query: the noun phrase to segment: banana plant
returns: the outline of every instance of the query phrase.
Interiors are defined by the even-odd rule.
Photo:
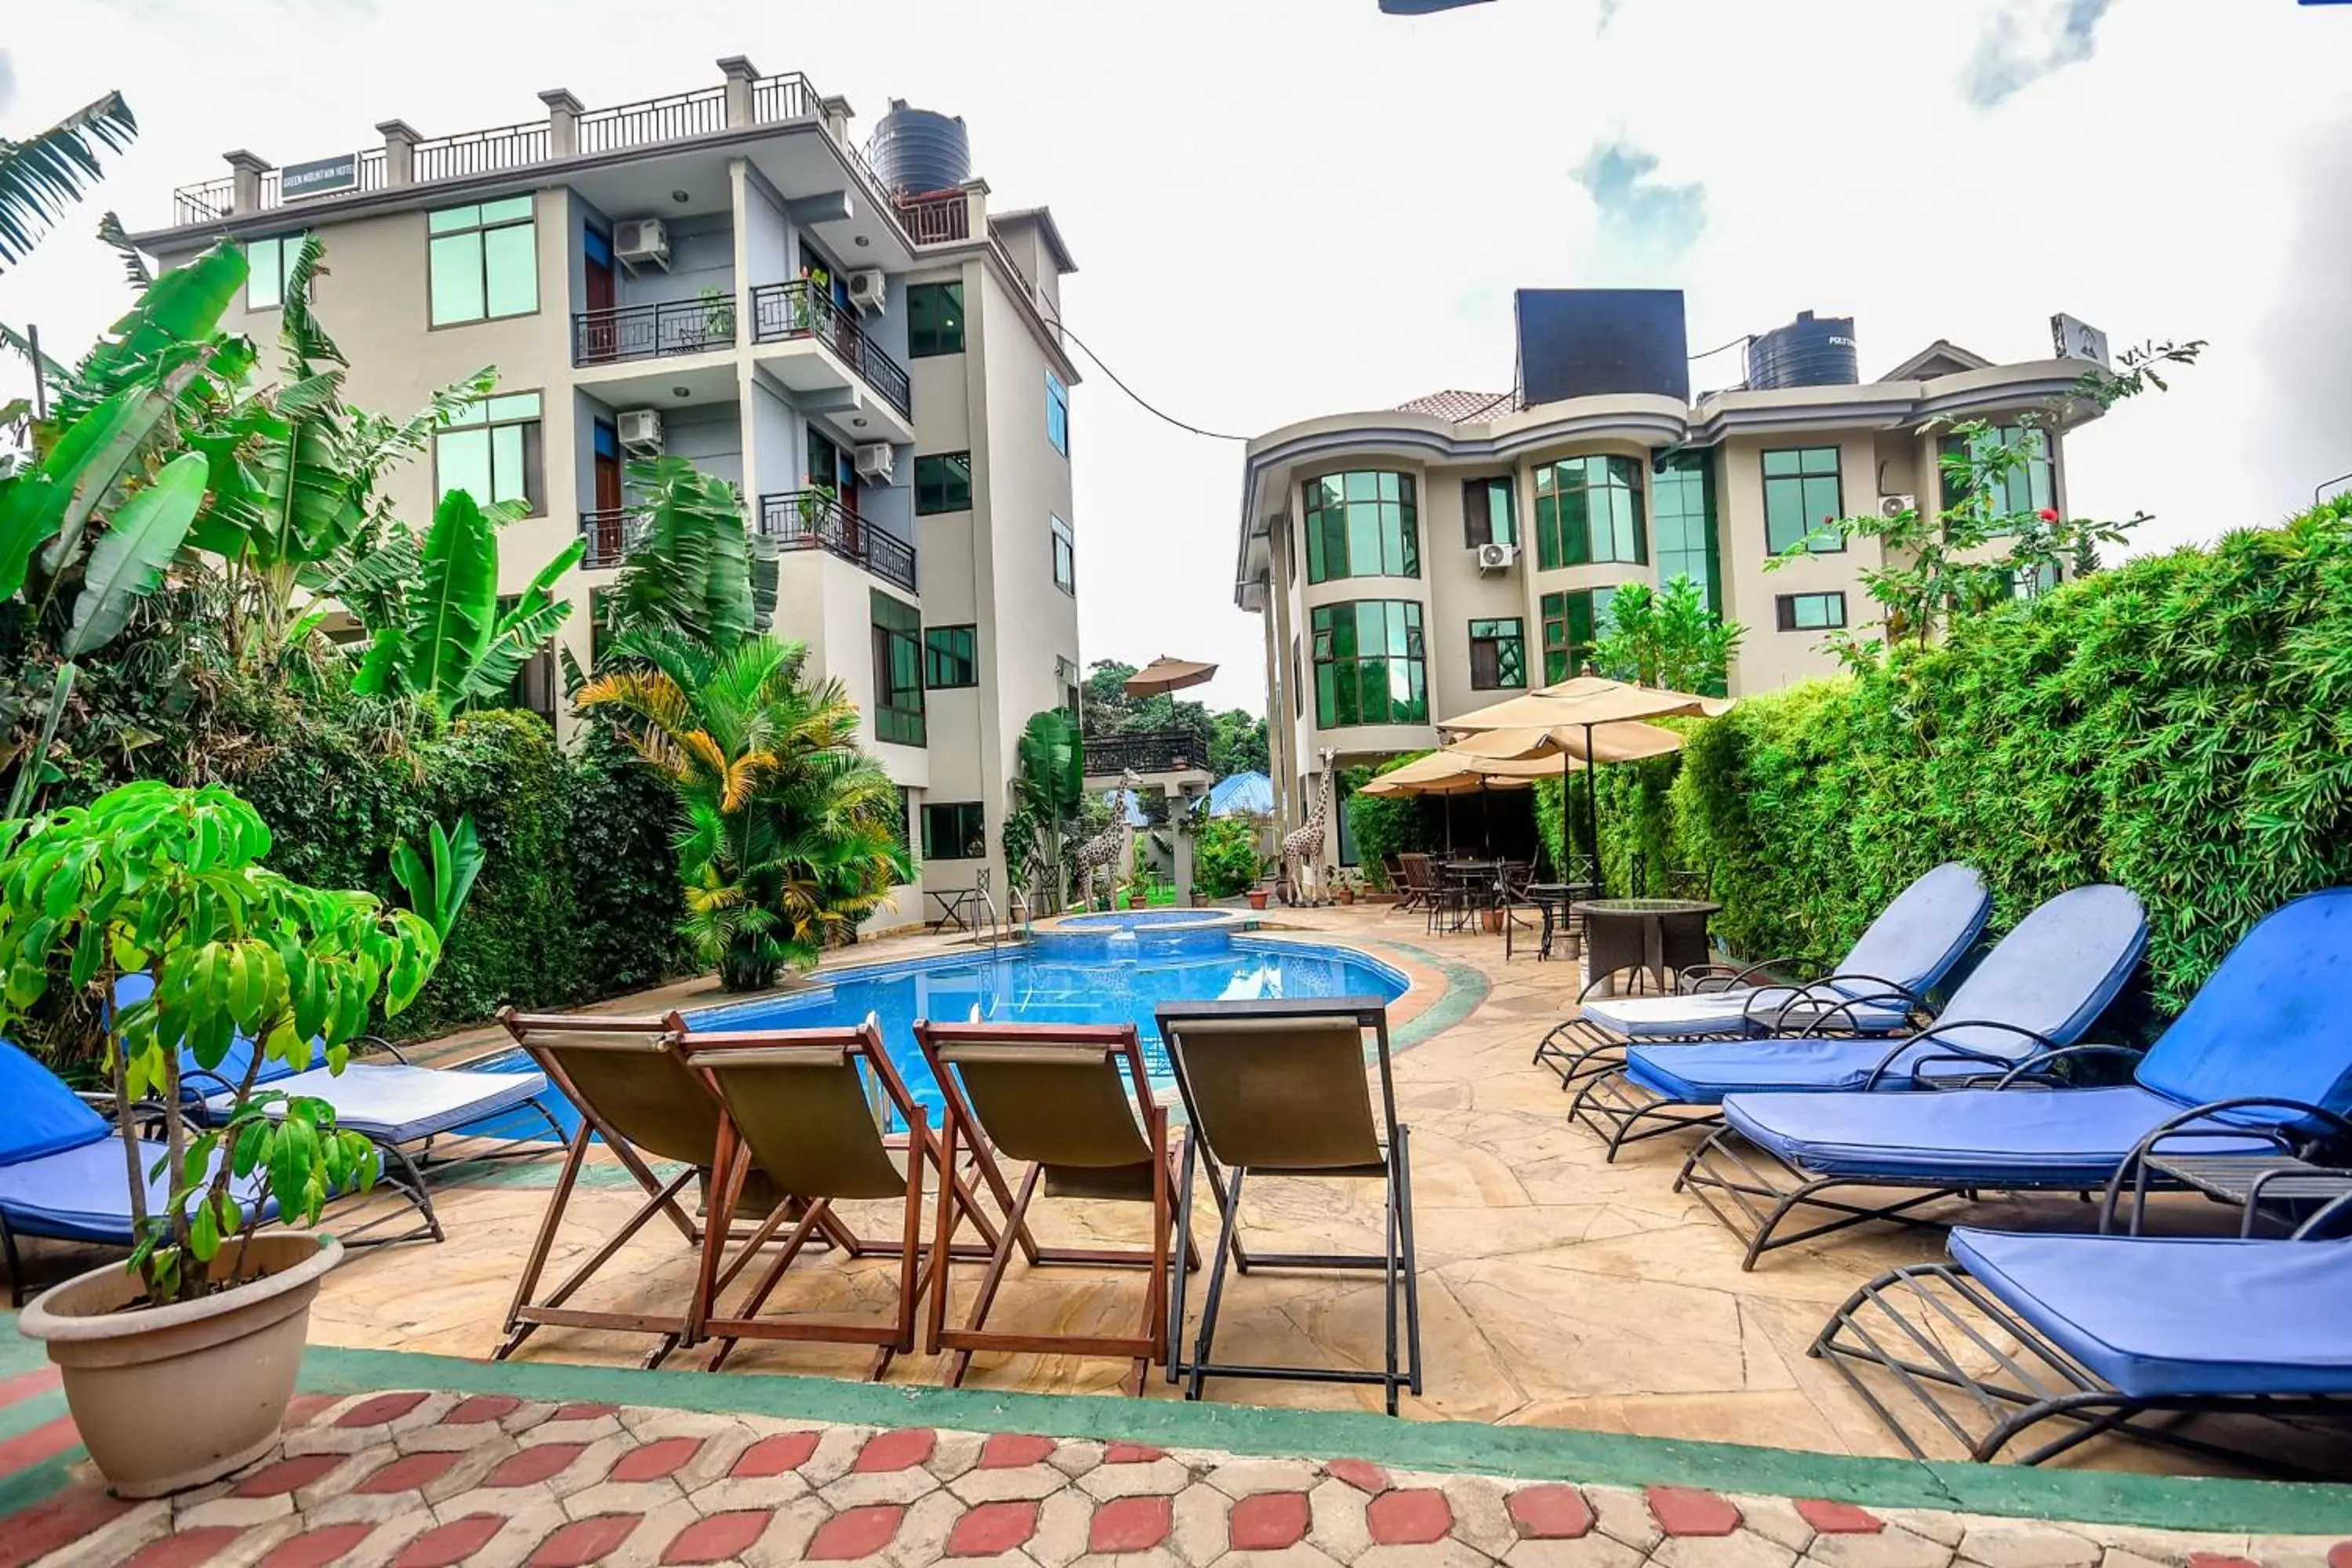
[[[460,816],[453,833],[437,822],[431,825],[428,845],[431,856],[429,862],[404,839],[396,842],[390,857],[394,876],[409,897],[411,908],[427,921],[445,946],[487,858],[471,816]]]
[[[409,698],[446,717],[468,706],[494,704],[503,697],[523,663],[555,634],[570,613],[570,603],[553,597],[554,584],[580,560],[585,542],[576,540],[536,575],[509,610],[499,613],[497,528],[519,513],[519,503],[501,503],[485,510],[463,489],[445,495],[417,556],[418,569],[411,581],[376,584],[374,612],[382,618],[368,626],[370,643],[352,681],[360,693]]]
[[[139,132],[135,116],[119,92],[110,92],[22,142],[0,137],[0,266],[20,261],[67,205],[102,175],[96,147],[120,153]]]

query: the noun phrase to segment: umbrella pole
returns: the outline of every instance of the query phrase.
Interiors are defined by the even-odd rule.
[[[1597,805],[1597,764],[1593,755],[1593,724],[1588,723],[1583,726],[1587,745],[1585,757],[1587,775],[1588,823],[1591,848],[1594,862],[1595,885],[1604,895],[1606,890],[1599,834]]]

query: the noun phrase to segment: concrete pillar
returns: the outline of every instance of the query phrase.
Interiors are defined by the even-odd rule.
[[[819,115],[832,137],[844,147],[851,144],[849,127],[853,115],[849,102],[845,98],[835,95],[820,98],[818,104]]]
[[[549,111],[549,156],[552,159],[576,155],[578,152],[578,120],[583,107],[578,99],[566,89],[558,88],[541,91],[538,96]]]
[[[747,126],[754,122],[754,102],[753,85],[759,75],[756,67],[744,56],[731,56],[720,58],[716,62],[725,79],[726,94],[726,123],[730,127]]]
[[[967,209],[966,220],[967,224],[966,238],[985,239],[988,236],[986,198],[990,189],[985,180],[975,177],[966,182],[961,188],[965,195]]]
[[[275,166],[248,151],[238,149],[222,154],[232,170],[233,190],[230,211],[237,216],[261,210],[261,175]]]
[[[1178,907],[1191,907],[1192,900],[1193,835],[1181,825],[1189,823],[1199,795],[1186,787],[1171,799],[1171,820],[1172,873]]]
[[[377,124],[375,128],[383,140],[385,154],[385,182],[387,186],[404,186],[414,183],[414,149],[422,137],[418,132],[404,121],[394,119]]]

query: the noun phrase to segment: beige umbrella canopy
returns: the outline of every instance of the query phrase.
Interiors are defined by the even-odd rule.
[[[1644,722],[1622,721],[1594,730],[1589,742],[1581,726],[1474,731],[1454,741],[1448,751],[1455,755],[1493,760],[1547,761],[1565,755],[1580,763],[1588,760],[1604,764],[1666,754],[1681,749],[1684,738],[1675,731]],[[1559,770],[1548,764],[1544,771],[1548,777]]]
[[[1552,777],[1559,771],[1550,760],[1496,759],[1462,755],[1458,751],[1437,751],[1379,775],[1364,786],[1363,792],[1381,795],[1467,794],[1484,787],[1507,788],[1528,787],[1538,777]]]
[[[1206,683],[1216,674],[1218,665],[1178,659],[1161,656],[1123,682],[1123,689],[1128,696],[1139,700],[1171,693]]]

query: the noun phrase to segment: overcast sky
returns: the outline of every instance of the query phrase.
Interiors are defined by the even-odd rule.
[[[840,5],[289,0],[16,0],[0,43],[0,134],[24,134],[110,87],[129,96],[144,132],[99,192],[29,263],[0,277],[0,317],[75,353],[123,304],[118,264],[88,234],[110,205],[135,230],[163,220],[172,186],[221,175],[220,151],[243,145],[281,164],[375,142],[374,122],[400,116],[429,136],[538,117],[537,89],[564,85],[591,107],[715,83],[714,58],[737,52],[850,98],[865,135],[894,96],[967,118],[977,168],[1003,206],[1050,204],[1081,268],[1065,285],[1069,325],[1146,399],[1195,426],[1247,436],[1317,414],[1388,406],[1436,387],[1505,388],[1512,376],[1510,293],[1516,286],[1644,285],[1685,288],[1694,350],[1780,323],[1801,308],[1855,316],[1865,377],[1942,336],[1999,360],[2046,353],[2048,315],[2063,309],[2127,340],[2202,336],[2212,347],[2170,394],[2127,405],[2070,445],[2074,510],[2098,516],[2154,512],[2142,549],[2274,520],[2352,461],[2352,8],[2274,0],[1501,0],[1423,19],[1379,16],[1373,0],[864,0]],[[1159,652],[1222,661],[1209,701],[1258,706],[1263,689],[1258,625],[1231,605],[1241,447],[1181,432],[1142,412],[1085,360],[1073,411],[1084,657],[1144,662]],[[1700,388],[1738,380],[1736,354],[1696,366]],[[0,370],[0,400],[26,389],[15,361]]]

